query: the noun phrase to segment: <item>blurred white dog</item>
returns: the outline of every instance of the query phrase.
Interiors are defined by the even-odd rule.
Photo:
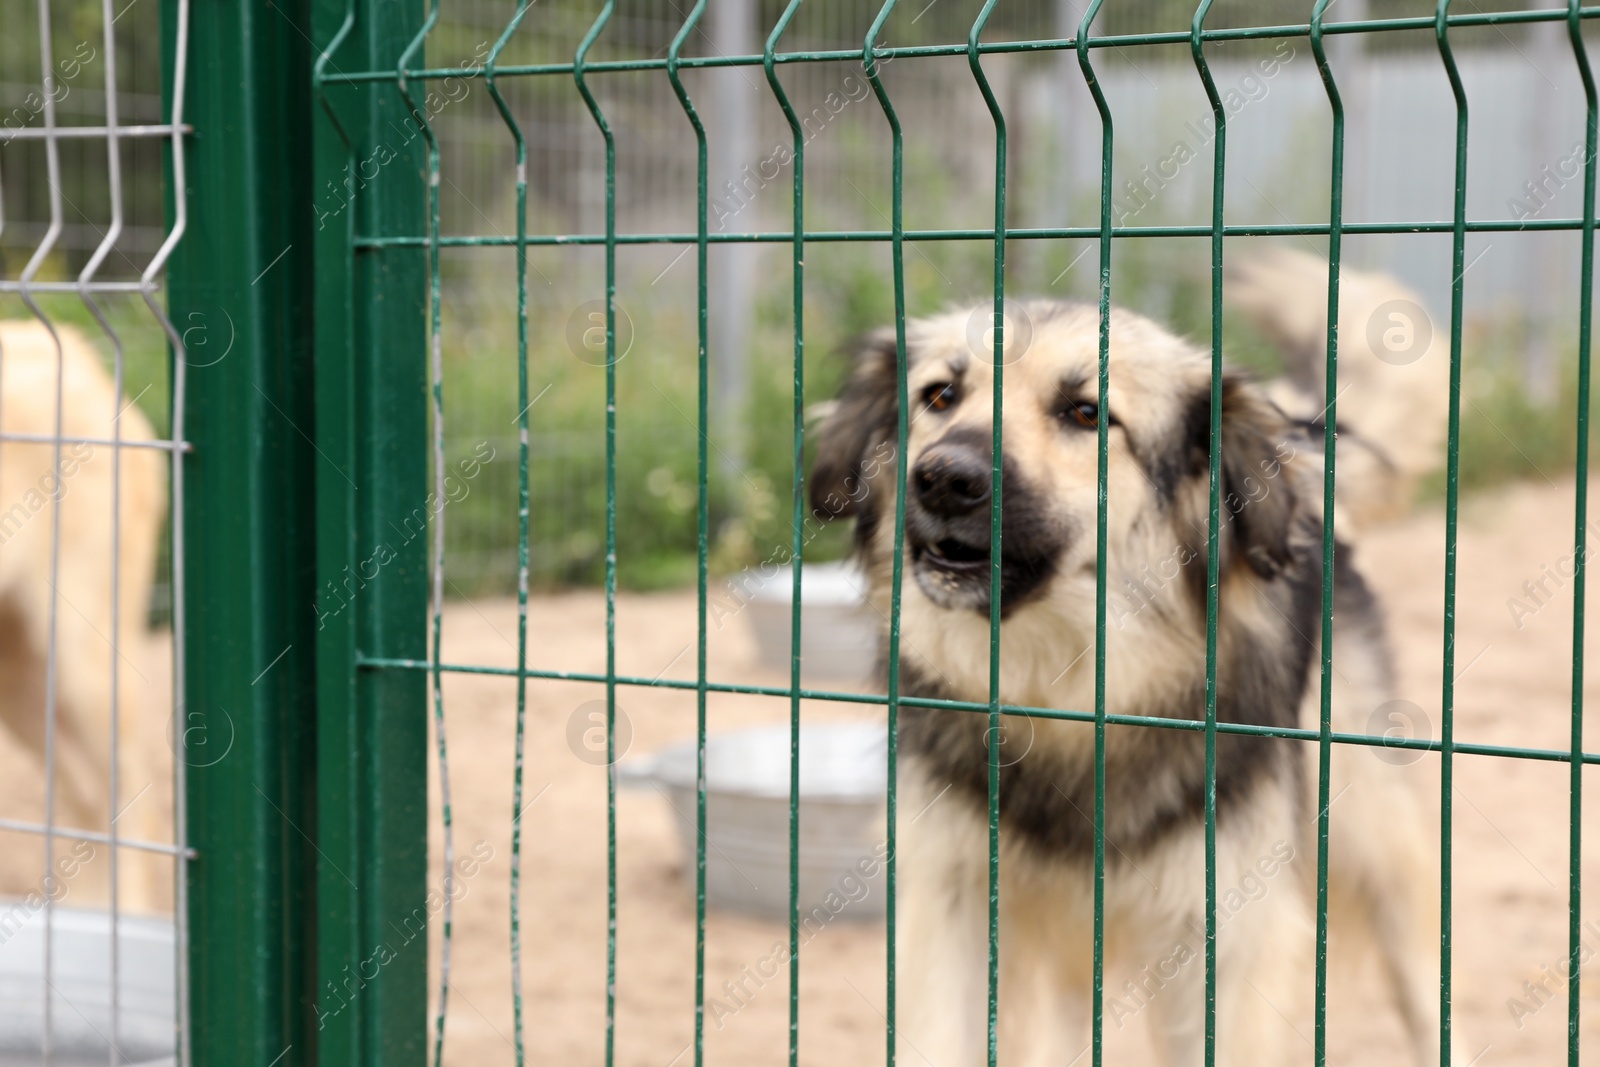
[[[143,446],[121,449],[119,505],[113,522],[113,484],[118,464],[110,443],[118,428],[123,441],[149,441],[155,434],[142,412],[119,396],[93,345],[71,327],[57,326],[54,335],[38,321],[0,321],[0,691],[0,729],[42,766],[47,734],[47,668],[53,612],[55,636],[55,717],[56,826],[104,834],[111,821],[110,772],[111,708],[115,675],[121,775],[119,811],[166,766],[158,739],[161,726],[148,721],[149,683],[139,676],[158,542],[166,506],[164,452]],[[145,796],[118,823],[120,836],[150,839],[161,827],[160,806]],[[148,864],[129,864],[121,902],[138,910],[156,907]],[[32,821],[43,816],[43,803],[0,815]],[[61,389],[60,464],[56,468],[57,383]],[[59,556],[53,560],[59,520]],[[119,563],[113,591],[113,561]]]

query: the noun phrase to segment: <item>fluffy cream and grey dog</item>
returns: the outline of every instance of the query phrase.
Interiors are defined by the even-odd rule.
[[[1090,710],[1094,703],[1098,424],[1108,424],[1106,706],[1112,715],[1204,719],[1211,356],[1136,313],[1112,310],[1108,407],[1097,405],[1098,312],[1095,306],[1032,300],[1013,307],[1004,372],[1000,699],[1014,705]],[[1264,388],[1229,370],[1222,385],[1217,713],[1219,722],[1314,727],[1319,720],[1317,649],[1321,627],[1322,431],[1310,365],[1320,365],[1327,264],[1281,252],[1247,267],[1234,282],[1239,304],[1281,335],[1302,338],[1282,401],[1312,408],[1289,416]],[[901,644],[902,694],[980,702],[989,699],[993,353],[974,341],[989,311],[980,307],[907,324],[909,418]],[[999,1054],[1002,1064],[1067,1064],[1087,1046],[1092,976],[1094,729],[1090,723],[1008,716],[1001,758]],[[1242,1066],[1300,1062],[1314,984],[1315,747],[1298,741],[1221,734],[1216,741],[1217,1063]],[[898,1043],[903,1064],[979,1065],[986,1053],[989,727],[986,715],[904,707],[900,721]],[[1166,1063],[1203,1062],[1205,741],[1202,731],[1115,725],[1106,730],[1105,819],[1106,1022],[1118,1011],[1146,1011]],[[1353,372],[1339,406],[1341,485],[1365,479],[1335,529],[1333,729],[1362,733],[1395,684],[1380,612],[1344,538],[1404,498],[1430,447],[1419,430],[1396,461],[1381,447],[1393,413],[1420,425],[1432,416],[1444,355],[1431,344],[1419,372],[1386,380],[1358,324],[1406,292],[1388,279],[1345,272],[1343,359]],[[1420,1062],[1438,1062],[1438,878],[1429,829],[1401,769],[1368,747],[1334,746],[1329,876],[1336,931],[1351,916],[1373,934]],[[818,433],[811,496],[818,515],[852,515],[874,605],[888,618],[895,518],[896,344],[890,332],[870,338],[844,391]]]
[[[167,772],[161,722],[148,722],[151,681],[138,673],[148,658],[141,655],[166,501],[165,453],[149,448],[125,448],[121,456],[119,509],[113,513],[113,435],[119,429],[123,441],[147,441],[155,435],[146,417],[117,392],[93,345],[73,328],[58,325],[55,337],[37,321],[0,321],[0,455],[0,727],[17,748],[42,765],[46,745],[47,662],[53,616],[55,654],[57,826],[104,834],[111,819],[109,788],[112,691],[117,694],[122,806]],[[142,795],[117,823],[122,836],[159,840],[162,820],[157,800]],[[157,909],[150,864],[133,862],[124,868],[122,905],[136,910]],[[109,864],[100,859],[75,892],[94,882],[101,892]],[[4,814],[30,822],[44,817],[44,804]],[[57,381],[61,390],[60,467],[55,464]],[[59,558],[52,563],[59,508]],[[120,586],[113,601],[113,564]]]

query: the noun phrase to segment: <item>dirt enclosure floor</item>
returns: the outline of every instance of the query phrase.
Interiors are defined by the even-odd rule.
[[[1455,764],[1455,1017],[1481,1067],[1565,1062],[1565,995],[1568,817],[1568,770],[1565,764],[1459,755]],[[582,743],[590,702],[604,697],[602,686],[538,680],[529,684],[521,881],[525,1024],[529,1063],[557,1065],[602,1063],[606,1020],[606,774]],[[1546,578],[1567,567],[1572,524],[1572,485],[1525,484],[1463,504],[1460,535],[1456,740],[1560,749],[1568,745],[1572,601],[1569,581]],[[505,677],[448,674],[445,687],[456,854],[479,862],[458,884],[448,1002],[446,1062],[462,1065],[513,1063],[508,910],[515,684]],[[626,1067],[679,1067],[693,1062],[695,913],[672,811],[661,794],[647,788],[618,794],[615,1062]],[[848,911],[804,944],[800,974],[800,1061],[818,1067],[882,1063],[884,1056],[885,960],[883,923],[852,921]],[[712,911],[706,936],[706,1062],[736,1067],[787,1062],[788,969],[769,962],[787,935],[785,924]],[[1357,560],[1385,605],[1401,668],[1398,696],[1414,702],[1437,736],[1441,672],[1443,520],[1435,508],[1371,535],[1358,547]],[[1329,1062],[1345,1066],[1410,1063],[1382,975],[1355,945],[1334,943]],[[695,594],[691,591],[617,598],[617,670],[647,677],[694,677]],[[604,672],[604,597],[586,591],[533,598],[529,619],[531,665],[576,672]],[[517,607],[510,601],[453,602],[444,621],[445,660],[456,663],[514,665]],[[628,758],[694,737],[694,693],[622,686],[617,700],[629,725]],[[713,680],[783,686],[788,673],[759,667],[748,619],[732,616],[710,630],[709,675]],[[708,702],[711,732],[788,721],[786,699],[713,694]],[[1111,998],[1127,976],[1108,973],[1107,1064],[1150,1063],[1142,1018],[1114,1022]],[[37,845],[7,836],[0,888],[14,894],[37,880]],[[1599,781],[1586,782],[1584,880],[1600,885]],[[1585,967],[1584,1061],[1600,1064],[1600,985]],[[11,757],[0,796],[9,811],[27,810],[11,801],[37,788],[37,777]],[[1440,810],[1438,758],[1425,755],[1410,768],[1431,813]],[[880,717],[871,707],[807,702],[805,721]],[[1600,697],[1600,626],[1590,626],[1588,700]],[[1600,951],[1600,915],[1586,909],[1586,942]],[[438,825],[429,885],[440,886]],[[438,940],[434,939],[432,984],[437,998]],[[1531,598],[1523,583],[1544,580],[1544,590]],[[1600,748],[1600,730],[1590,727],[1588,748]],[[166,682],[154,665],[150,684]]]

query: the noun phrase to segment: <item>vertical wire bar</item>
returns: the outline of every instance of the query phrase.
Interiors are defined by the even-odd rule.
[[[682,82],[679,68],[681,48],[704,14],[707,0],[698,0],[668,48],[667,77],[696,134],[697,170],[697,411],[697,655],[696,694],[696,894],[694,1064],[701,1067],[704,1060],[704,990],[706,911],[706,855],[707,609],[709,509],[708,426],[708,164],[707,141],[704,125]],[[797,738],[791,757],[798,763]],[[793,904],[794,883],[791,879],[791,908]]]
[[[3,169],[0,169],[0,237],[4,236],[6,221],[5,211]],[[0,343],[0,413],[3,413],[5,351],[3,343]],[[0,415],[0,432],[4,429],[3,415]],[[0,488],[3,488],[3,482],[0,482]]]
[[[999,758],[1002,735],[1000,697],[1002,593],[1003,410],[1004,380],[1004,299],[1007,129],[1003,114],[979,59],[979,40],[998,0],[987,0],[969,32],[967,46],[969,65],[996,127],[993,260],[992,355],[993,370],[990,523],[990,610],[988,762],[988,953],[987,1054],[989,1067],[995,1067],[998,1057],[998,1001],[1000,917],[1000,803]]]
[[[1097,108],[1102,124],[1099,248],[1099,286],[1097,472],[1095,670],[1095,751],[1093,964],[1091,999],[1091,1067],[1102,1067],[1103,1051],[1105,862],[1106,662],[1107,579],[1108,525],[1109,369],[1113,164],[1113,123],[1110,110],[1090,59],[1089,30],[1104,0],[1092,1],[1077,29],[1076,47],[1079,63]]]
[[[1440,1055],[1442,1067],[1451,1060],[1453,772],[1453,717],[1457,559],[1457,528],[1459,497],[1459,446],[1467,159],[1468,109],[1464,88],[1448,38],[1448,10],[1452,0],[1439,0],[1436,11],[1435,35],[1438,49],[1453,91],[1457,111],[1453,217],[1449,401],[1446,488],[1445,574],[1444,578],[1441,761],[1441,850]]]
[[[804,138],[798,118],[775,72],[775,48],[799,8],[801,0],[791,0],[766,41],[762,60],[767,79],[791,129],[794,155],[792,277],[793,290],[794,386],[793,524],[794,528],[791,630],[791,751],[789,833],[790,864],[789,967],[789,1067],[798,1065],[799,963],[799,918],[798,895],[799,867],[799,704],[801,649],[802,560],[803,540],[801,533],[804,511],[803,268],[804,246]]]
[[[882,83],[874,45],[899,0],[886,0],[865,36],[862,66],[891,130],[892,160],[891,254],[895,313],[897,397],[896,483],[888,661],[887,728],[887,835],[886,940],[887,946],[886,1065],[895,1067],[897,891],[897,793],[898,723],[900,695],[900,650],[907,468],[906,450],[909,432],[903,241],[903,133],[900,120]]]
[[[170,436],[174,446],[184,442],[187,375],[186,346],[182,335],[155,297],[156,279],[187,230],[187,170],[182,129],[186,88],[190,9],[189,0],[176,0],[169,139],[173,213],[172,228],[140,276],[139,295],[166,335],[172,350]],[[187,730],[175,730],[173,742],[175,918],[175,983],[178,1050],[177,1067],[188,1067],[193,1062],[190,999],[188,850],[187,843]],[[183,721],[186,710],[186,582],[184,524],[184,450],[176,446],[171,451],[171,488],[169,533],[171,550],[172,694],[175,722]]]
[[[51,876],[53,862],[56,778],[55,753],[58,704],[58,631],[62,482],[61,478],[64,387],[64,355],[58,331],[31,295],[30,285],[63,231],[63,196],[61,189],[59,148],[56,131],[51,14],[50,0],[38,0],[40,55],[50,220],[46,233],[19,277],[22,301],[49,333],[55,349],[57,368],[51,467],[57,486],[52,498],[49,580],[52,592],[48,614],[45,701],[44,769],[45,773],[45,825],[43,835],[43,865],[47,881]],[[46,1067],[51,1063],[53,1050],[54,894],[44,895],[44,924],[41,1058]]]
[[[121,457],[120,407],[124,393],[125,357],[123,342],[90,292],[89,285],[120,237],[123,227],[123,213],[115,53],[114,16],[111,0],[102,0],[103,44],[105,48],[105,112],[108,190],[111,207],[111,223],[78,277],[80,297],[114,347],[114,395],[111,431],[112,446],[110,613],[108,820],[108,904],[110,921],[108,1058],[112,1067],[117,1066],[120,1023],[120,979],[119,848],[116,821],[119,814],[120,774],[120,630],[121,594],[120,581]]]
[[[799,863],[800,713],[803,525],[805,502],[804,457],[804,151],[805,139],[799,120],[776,74],[775,47],[800,7],[801,0],[790,0],[764,45],[763,64],[767,80],[790,127],[793,140],[792,249],[791,253],[794,381],[793,506],[792,522],[794,527],[791,620],[791,750],[789,832],[790,867],[789,960],[789,1067],[798,1067],[799,1009]]]
[[[347,148],[353,150],[353,144],[349,135],[327,95],[327,70],[333,56],[344,43],[355,27],[355,0],[346,0],[345,14],[338,29],[318,56],[313,65],[313,82],[320,105],[326,117]],[[351,232],[355,232],[352,223]]]
[[[1204,1015],[1204,1063],[1210,1067],[1216,1062],[1217,921],[1216,842],[1217,639],[1219,602],[1222,379],[1222,290],[1226,113],[1203,51],[1203,25],[1213,0],[1201,0],[1191,23],[1191,51],[1212,108],[1216,126],[1213,169],[1211,259],[1211,384],[1209,440],[1209,486],[1207,555],[1205,721],[1205,891],[1206,961]]]
[[[1326,361],[1325,375],[1323,512],[1322,533],[1322,625],[1320,643],[1320,706],[1318,756],[1318,797],[1314,1019],[1314,1060],[1316,1067],[1326,1064],[1326,1016],[1330,808],[1332,680],[1334,628],[1333,624],[1335,545],[1335,489],[1337,373],[1345,117],[1343,104],[1326,57],[1322,21],[1331,0],[1318,0],[1311,15],[1310,42],[1332,111]]]
[[[607,960],[606,964],[605,1065],[609,1067],[614,1061],[617,909],[615,719],[616,670],[615,658],[616,540],[616,341],[615,320],[616,248],[615,137],[586,81],[588,53],[613,16],[616,0],[608,0],[580,43],[574,58],[573,79],[605,141],[606,422],[606,563],[605,567],[606,635],[607,854]],[[703,796],[703,779],[698,788]]]
[[[434,489],[438,499],[445,499],[445,435],[443,394],[440,253],[440,150],[429,120],[412,98],[404,70],[414,55],[420,52],[439,17],[439,0],[430,0],[427,18],[396,63],[397,89],[425,138],[428,155],[428,199],[427,240],[429,278],[429,311]],[[454,870],[452,813],[442,681],[442,622],[445,538],[444,514],[441,508],[433,517],[433,551],[430,613],[432,617],[432,690],[442,817],[443,902],[439,998],[435,1022],[434,1067],[441,1067],[448,999],[452,939]]]
[[[523,1067],[525,1056],[520,910],[522,811],[526,725],[527,667],[527,619],[529,576],[530,501],[529,480],[528,318],[527,307],[527,148],[524,135],[496,81],[497,60],[528,12],[530,0],[518,0],[516,11],[488,54],[485,65],[485,86],[515,141],[516,175],[516,207],[517,313],[519,466],[518,471],[518,608],[516,713],[509,883],[510,959],[514,1026],[513,1041],[516,1067]]]
[[[1594,260],[1596,154],[1600,147],[1600,108],[1597,104],[1596,86],[1581,31],[1579,0],[1569,0],[1567,24],[1575,59],[1584,87],[1586,103],[1586,144],[1581,258],[1576,431],[1576,475],[1574,533],[1575,552],[1570,780],[1568,1022],[1568,1067],[1579,1067],[1582,941],[1582,785],[1584,653],[1587,539],[1587,493],[1591,375],[1590,354]]]

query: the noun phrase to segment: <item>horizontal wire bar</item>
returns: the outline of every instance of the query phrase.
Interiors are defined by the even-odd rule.
[[[83,283],[62,281],[52,282],[38,281],[25,283],[15,280],[0,280],[0,293],[135,293],[154,292],[157,287],[153,281],[147,288],[145,283],[138,281],[92,281]]]
[[[198,857],[198,852],[191,848],[181,848],[171,844],[138,840],[119,836],[116,841],[117,848],[128,848],[191,859]],[[54,836],[109,845],[111,840],[108,834],[84,830],[50,826],[47,831]],[[5,819],[0,819],[0,830],[42,835],[46,834],[47,828],[44,824]]]
[[[604,684],[609,680],[605,674],[438,663],[440,672]],[[1454,753],[1556,762],[1571,762],[1571,751],[1454,742]],[[1329,734],[1334,743],[1422,751],[1440,751],[1439,740],[1336,733]],[[1221,722],[1215,724],[1218,733],[1319,742],[1320,730]],[[1104,717],[1108,724],[1204,732],[1207,724],[1202,720],[1109,714]],[[1094,723],[1095,713],[1020,705],[1000,704],[1001,713],[1028,717]],[[887,705],[887,695],[800,688],[799,698],[874,705]],[[432,671],[436,665],[430,660],[357,656],[358,669]],[[988,714],[992,707],[988,703],[899,696],[900,705]],[[614,684],[635,687],[695,691],[701,683],[693,680],[616,675]],[[708,682],[704,685],[709,692],[790,698],[796,694],[792,688]],[[1583,752],[1582,764],[1600,764],[1600,753]]]
[[[427,68],[402,71],[393,70],[345,72],[321,75],[321,84],[443,79],[483,77],[483,68]],[[1446,20],[1451,28],[1563,21],[1568,18],[1567,10],[1539,10],[1452,15]],[[1324,35],[1434,29],[1439,21],[1431,16],[1329,23],[1321,27]],[[1256,40],[1310,36],[1310,24],[1208,30],[1199,34],[1202,41]],[[1191,45],[1195,35],[1186,31],[1089,37],[1089,48],[1114,48],[1155,45]],[[969,55],[968,44],[955,44],[874,48],[873,57],[883,60]],[[1076,49],[1076,38],[985,43],[977,46],[979,55]],[[859,48],[775,53],[772,59],[778,63],[860,61],[864,55]],[[495,66],[496,77],[560,75],[574,73],[573,62]],[[584,73],[666,70],[667,60],[660,58],[585,63]],[[680,58],[681,68],[708,68],[764,65],[766,56],[751,55]],[[1600,7],[1580,8],[1580,19],[1600,19]]]
[[[1582,219],[1488,220],[1467,223],[1467,232],[1497,232],[1582,230]],[[1225,237],[1293,236],[1325,236],[1330,232],[1328,224],[1236,224],[1223,227]],[[1341,225],[1341,232],[1349,234],[1416,234],[1453,232],[1453,223],[1446,221],[1351,224]],[[1202,225],[1113,227],[1112,238],[1211,237],[1211,227]],[[1006,239],[1089,239],[1100,237],[1099,227],[1006,228]],[[906,230],[903,236],[906,241],[943,241],[994,240],[994,229]],[[805,232],[802,237],[809,242],[889,242],[892,234],[886,230]],[[698,235],[686,233],[618,234],[612,239],[616,244],[639,245],[695,245]],[[529,246],[605,245],[609,239],[603,234],[529,235],[522,240]],[[426,236],[355,237],[355,247],[365,250],[427,247],[430,240]],[[440,247],[517,246],[518,237],[499,235],[440,236]],[[793,232],[708,234],[710,243],[793,243]]]
[[[194,446],[188,442],[175,442],[163,439],[153,440],[97,438],[9,432],[0,432],[0,443],[5,441],[25,443],[53,444],[59,442],[63,444],[82,444],[118,448],[146,448],[170,451],[175,449],[186,453],[194,451]]]
[[[189,125],[173,126],[169,124],[110,126],[97,126],[22,127],[13,129],[0,138],[0,146],[15,140],[76,139],[110,138],[113,128],[118,137],[170,136],[175,132],[187,135],[193,133],[193,127]]]

